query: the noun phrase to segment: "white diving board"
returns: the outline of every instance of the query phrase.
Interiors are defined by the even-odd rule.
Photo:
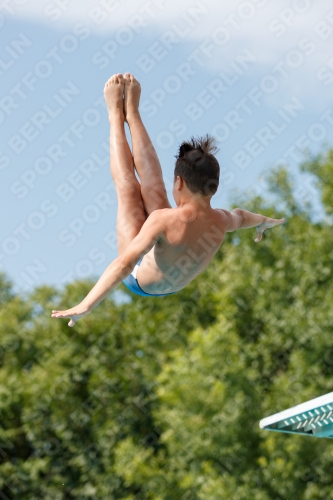
[[[327,394],[311,400],[263,419],[259,423],[260,429],[280,432],[318,437],[333,438],[333,392]]]

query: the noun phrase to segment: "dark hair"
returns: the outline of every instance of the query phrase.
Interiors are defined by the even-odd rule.
[[[216,193],[219,183],[220,168],[217,160],[213,154],[218,151],[217,142],[215,138],[206,134],[206,136],[197,138],[191,137],[190,141],[184,142],[180,145],[175,166],[174,175],[174,179],[178,176],[184,180],[189,190],[193,193],[199,193],[204,196],[210,196]]]

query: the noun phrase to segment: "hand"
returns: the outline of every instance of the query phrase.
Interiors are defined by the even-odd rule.
[[[254,242],[259,242],[262,238],[263,233],[267,228],[271,228],[284,222],[286,218],[280,219],[275,219],[269,218],[267,217],[265,221],[256,227],[257,233],[257,237]]]
[[[51,316],[55,318],[71,318],[68,324],[68,326],[73,327],[78,320],[84,316],[90,313],[90,310],[85,306],[81,303],[80,304],[70,309],[62,311],[52,310],[52,314]]]

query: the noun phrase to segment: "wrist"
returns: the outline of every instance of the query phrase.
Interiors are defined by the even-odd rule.
[[[263,218],[262,222],[261,222],[255,227],[259,228],[265,225],[266,221],[267,221],[267,217],[266,216],[262,216]]]
[[[85,299],[87,299],[86,297],[80,304],[80,305],[84,311],[85,312],[90,312],[93,307],[89,301]]]

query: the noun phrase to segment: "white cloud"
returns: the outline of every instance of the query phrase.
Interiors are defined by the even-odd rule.
[[[139,2],[135,0],[3,0],[1,9],[6,18],[30,21],[63,31],[70,31],[75,23],[81,23],[89,27],[92,33],[120,41],[125,40],[129,33],[139,33],[136,37],[154,34],[156,41],[168,31],[177,34],[178,40],[191,41],[198,45],[208,38],[215,41],[213,56],[205,55],[205,69],[214,72],[224,70],[237,54],[247,48],[256,56],[256,75],[269,70],[276,64],[283,61],[291,66],[297,63],[297,55],[304,54],[304,60],[290,81],[290,89],[298,87],[298,91],[305,97],[313,98],[313,88],[307,86],[307,74],[313,79],[320,67],[325,65],[331,55],[331,47],[333,36],[325,38],[325,29],[321,32],[314,28],[321,22],[327,23],[326,34],[333,30],[333,12],[331,0],[240,0],[233,2],[226,0],[146,0]],[[323,99],[327,100],[327,91],[318,96],[319,108]],[[313,51],[309,50],[304,39],[316,47]]]
[[[196,24],[188,36],[193,39],[200,39],[210,35],[214,26],[225,26],[233,37],[252,41],[263,42],[263,54],[268,49],[266,53],[268,58],[270,48],[285,42],[287,38],[292,37],[312,29],[315,22],[325,16],[332,7],[331,0],[239,0],[232,3],[228,0],[146,0],[139,2],[135,0],[54,0],[49,1],[41,0],[2,0],[0,10],[5,17],[21,19],[41,23],[53,28],[64,29],[76,22],[88,24],[98,35],[113,32],[122,27],[129,26],[141,17],[147,28],[159,31],[169,29],[173,23],[183,24],[197,16],[202,17],[202,23]],[[286,35],[276,39],[273,33],[282,29],[282,23],[286,28]],[[274,20],[275,24],[269,28],[269,23]]]
[[[149,27],[153,27],[157,30],[165,29],[196,6],[216,16],[223,16],[231,10],[227,2],[220,2],[216,0],[146,0],[139,2],[135,0],[54,0],[47,2],[43,0],[3,0],[0,5],[1,12],[8,18],[13,17],[42,23],[55,28],[62,29],[76,22],[86,23],[97,33],[109,32],[128,25],[131,19],[135,16],[142,17],[143,22]]]

